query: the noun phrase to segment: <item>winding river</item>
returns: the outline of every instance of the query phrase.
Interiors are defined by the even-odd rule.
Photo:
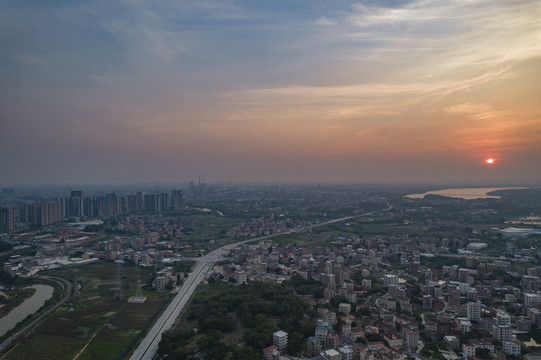
[[[0,336],[2,336],[17,325],[20,321],[24,320],[27,316],[32,314],[39,310],[43,306],[45,302],[53,296],[54,289],[52,286],[37,284],[30,287],[36,289],[36,291],[33,295],[11,311],[5,316],[0,319]]]

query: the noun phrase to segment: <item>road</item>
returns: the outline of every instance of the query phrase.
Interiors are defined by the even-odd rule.
[[[171,328],[198,286],[204,278],[206,272],[210,270],[215,261],[221,256],[222,250],[218,249],[201,258],[197,263],[189,276],[169,306],[164,311],[160,317],[149,331],[133,354],[129,359],[152,359],[156,352],[163,332]]]
[[[205,273],[210,270],[216,261],[220,259],[226,250],[230,250],[242,244],[257,241],[263,240],[278,236],[301,232],[314,228],[373,214],[374,212],[368,213],[334,219],[329,221],[299,228],[295,228],[285,232],[263,236],[242,241],[224,246],[215,250],[203,257],[199,258],[191,273],[177,294],[141,342],[130,358],[130,360],[149,360],[153,359],[158,349],[159,344],[163,332],[169,330],[173,325],[193,294],[195,290],[205,277]]]
[[[0,352],[1,352],[20,336],[33,328],[37,324],[46,316],[63,304],[70,298],[72,285],[69,281],[63,278],[52,276],[42,276],[38,276],[45,279],[52,280],[58,282],[62,285],[63,289],[67,289],[66,294],[59,302],[52,306],[21,330],[8,338],[0,345]]]

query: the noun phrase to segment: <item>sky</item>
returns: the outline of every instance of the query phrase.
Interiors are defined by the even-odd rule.
[[[0,0],[0,186],[197,181],[200,174],[209,182],[428,183],[500,185],[533,185],[541,183],[541,4],[538,0],[510,1],[478,0],[361,1],[321,0],[282,0],[120,1]]]

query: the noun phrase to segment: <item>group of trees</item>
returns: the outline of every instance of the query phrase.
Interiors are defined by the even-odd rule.
[[[272,334],[279,330],[288,332],[288,354],[299,355],[305,347],[305,339],[314,334],[314,324],[306,314],[313,315],[313,309],[302,299],[294,295],[286,286],[260,282],[237,287],[223,282],[215,282],[195,297],[185,316],[185,320],[191,323],[195,323],[198,331],[197,342],[197,350],[204,354],[203,359],[251,359],[258,358],[262,349],[272,344]],[[195,347],[195,341],[189,343],[195,334],[192,330],[184,328],[179,330],[168,332],[162,339],[159,350],[161,355],[168,354],[168,358],[179,359],[186,359],[189,353],[186,348]],[[241,345],[236,344],[232,345],[222,342],[223,334],[242,330]]]
[[[314,298],[318,299],[323,297],[323,288],[320,282],[315,280],[310,277],[308,279],[304,279],[301,275],[296,274],[291,277],[289,283],[299,295],[310,295],[314,296]]]
[[[22,285],[29,284],[33,283],[32,279],[27,277],[23,277],[15,275],[13,275],[9,272],[2,268],[0,268],[0,285],[7,287],[10,287],[16,285]]]
[[[13,246],[8,242],[4,241],[0,241],[0,253],[1,253],[12,250],[13,248]]]

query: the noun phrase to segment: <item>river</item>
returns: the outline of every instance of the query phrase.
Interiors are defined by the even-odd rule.
[[[463,188],[447,189],[431,191],[421,194],[414,194],[406,195],[405,197],[414,199],[418,199],[423,198],[427,195],[436,195],[455,198],[470,199],[498,199],[502,196],[486,195],[490,192],[501,190],[505,190],[526,189],[523,187],[500,187],[498,188]]]
[[[16,326],[16,324],[25,319],[27,316],[36,312],[43,306],[45,302],[53,296],[54,289],[52,286],[39,284],[30,286],[37,290],[33,295],[11,311],[5,316],[0,319],[0,337]]]

